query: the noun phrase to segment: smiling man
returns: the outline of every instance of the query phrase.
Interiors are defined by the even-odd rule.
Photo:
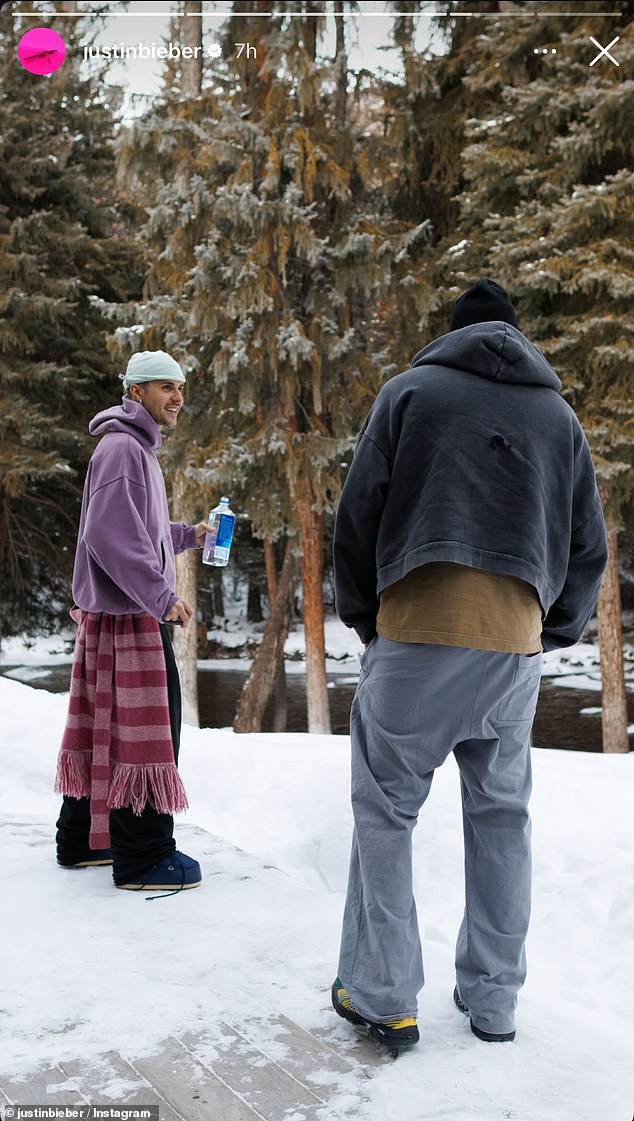
[[[60,865],[73,868],[112,863],[115,886],[135,890],[177,890],[196,886],[202,881],[199,863],[175,849],[172,814],[188,805],[177,769],[181,709],[179,680],[167,624],[187,625],[193,610],[175,591],[175,553],[202,546],[207,526],[170,522],[164,481],[156,454],[162,442],[161,428],[174,429],[183,403],[184,374],[178,363],[162,350],[133,354],[123,377],[125,395],[121,404],[95,415],[88,428],[101,439],[90,461],[85,482],[73,579],[74,618],[78,625],[67,722],[59,757],[56,789],[65,796],[57,826],[57,858]]]

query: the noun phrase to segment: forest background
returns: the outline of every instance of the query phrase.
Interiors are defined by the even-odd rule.
[[[249,583],[251,613],[267,621],[236,713],[235,730],[257,731],[270,693],[283,678],[283,644],[293,612],[301,614],[305,631],[308,731],[330,731],[323,631],[333,515],[360,425],[382,382],[406,367],[413,352],[446,330],[451,304],[478,276],[491,275],[511,291],[522,329],[552,363],[589,437],[609,529],[610,559],[598,607],[604,751],[628,748],[620,601],[632,569],[634,480],[634,36],[631,3],[576,2],[574,21],[542,2],[386,3],[399,72],[352,67],[350,57],[356,5],[345,0],[242,0],[213,31],[214,52],[168,62],[153,104],[132,121],[121,118],[122,97],[106,81],[106,64],[81,67],[81,54],[103,19],[72,0],[49,4],[5,4],[0,15],[0,395],[4,419],[0,443],[0,637],[49,632],[66,623],[82,482],[93,443],[86,431],[91,415],[117,401],[117,376],[134,350],[164,348],[180,360],[188,375],[186,413],[160,453],[174,518],[197,522],[227,492],[240,516],[232,563]],[[189,722],[196,722],[196,659],[210,619],[223,614],[222,579],[191,553],[179,560],[179,593],[197,608],[199,623],[176,637]],[[39,13],[68,43],[66,63],[46,79],[28,73],[16,62],[17,41]],[[188,1],[174,7],[170,39],[192,47],[209,44],[202,3]],[[605,45],[617,35],[619,66],[604,58],[591,68],[592,37]],[[433,51],[416,37],[422,19],[433,27]]]

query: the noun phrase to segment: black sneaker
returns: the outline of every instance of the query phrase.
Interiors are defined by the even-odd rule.
[[[331,991],[332,1005],[337,1014],[353,1024],[366,1026],[371,1037],[381,1044],[396,1052],[416,1045],[419,1041],[419,1033],[416,1019],[412,1017],[386,1022],[376,1022],[368,1020],[352,1005],[348,992],[338,976],[333,983]]]
[[[104,849],[100,850],[91,850],[89,854],[83,859],[78,861],[66,862],[58,857],[57,862],[59,866],[72,869],[112,865],[113,861],[112,853],[110,849]]]
[[[480,1028],[476,1026],[470,1014],[470,1010],[466,1004],[461,999],[457,985],[453,992],[453,999],[456,1006],[462,1013],[470,1018],[470,1024],[472,1033],[478,1038],[487,1042],[497,1042],[514,1041],[516,1033],[515,1030],[507,1033],[492,1033]]]

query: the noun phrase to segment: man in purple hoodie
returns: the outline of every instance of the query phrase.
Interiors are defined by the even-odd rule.
[[[162,350],[133,354],[123,377],[125,395],[121,404],[97,414],[88,426],[91,434],[101,438],[90,461],[85,482],[73,579],[74,618],[78,624],[68,717],[59,758],[56,788],[64,797],[57,828],[57,858],[60,865],[73,868],[112,863],[114,883],[119,888],[170,890],[197,886],[202,881],[199,863],[175,849],[172,813],[188,805],[177,769],[181,711],[179,678],[167,624],[188,625],[193,610],[175,591],[175,553],[203,546],[207,523],[191,526],[170,521],[164,480],[156,455],[162,443],[160,428],[174,429],[183,403],[184,374],[178,363]]]

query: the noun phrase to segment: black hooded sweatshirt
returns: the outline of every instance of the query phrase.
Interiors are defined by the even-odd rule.
[[[520,578],[535,587],[543,612],[542,644],[546,651],[578,642],[594,609],[607,556],[605,528],[589,447],[575,413],[560,395],[560,381],[539,350],[513,326],[497,321],[468,326],[438,338],[415,356],[410,369],[384,384],[361,430],[336,517],[334,544],[336,606],[340,618],[367,643],[375,634],[380,592],[417,567],[432,562],[449,562]]]

